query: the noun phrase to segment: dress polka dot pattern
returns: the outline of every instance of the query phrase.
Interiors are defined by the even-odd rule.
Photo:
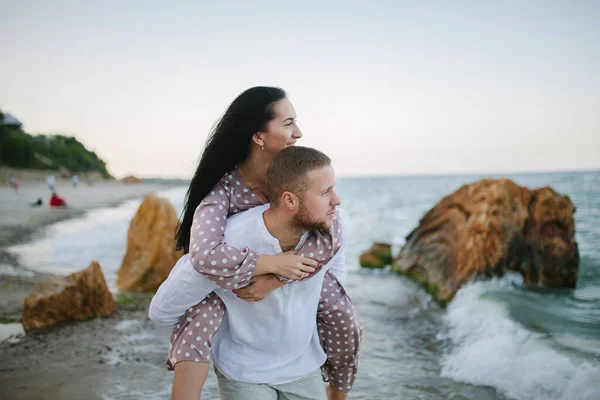
[[[258,255],[249,248],[240,250],[224,243],[224,232],[227,217],[255,206],[264,204],[251,190],[235,170],[225,175],[196,209],[191,230],[190,249],[190,262],[196,270],[221,287],[234,290],[246,283],[253,277]],[[323,378],[343,391],[351,390],[356,370],[359,344],[361,339],[361,332],[352,303],[342,287],[332,274],[326,273],[317,316],[317,323],[322,346],[328,357],[323,367]],[[215,293],[211,293],[202,302],[187,310],[177,327],[172,331],[167,366],[172,370],[176,363],[182,361],[209,362],[212,339],[222,321],[225,311],[225,305]],[[342,228],[340,219],[336,217],[330,232],[312,231],[298,254],[325,264],[334,256],[341,246]],[[290,280],[279,278],[291,284],[301,280]],[[341,341],[337,335],[350,335]]]
[[[362,340],[362,328],[359,323],[352,303],[345,291],[332,274],[326,274],[323,285],[317,318],[317,324],[321,345],[327,355],[327,360],[321,369],[324,382],[329,382],[340,390],[346,392],[350,391],[353,385],[358,365],[359,346]]]

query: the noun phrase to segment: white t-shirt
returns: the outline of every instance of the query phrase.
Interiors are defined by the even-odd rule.
[[[247,302],[236,297],[232,291],[223,289],[193,269],[186,255],[180,259],[153,299],[150,308],[150,318],[159,324],[173,326],[177,324],[185,310],[200,302],[210,292],[215,291],[226,305],[225,317],[213,341],[212,355],[217,368],[229,379],[242,382],[263,383],[274,385],[290,382],[302,378],[321,366],[327,357],[320,346],[316,325],[316,316],[324,274],[329,268],[342,282],[346,274],[344,252],[348,229],[344,212],[340,212],[343,226],[342,248],[330,262],[323,266],[315,276],[302,282],[288,284],[272,292],[260,302]],[[228,218],[225,233],[225,243],[240,248],[249,247],[258,253],[274,255],[282,252],[278,240],[269,233],[264,223],[263,213],[269,206],[263,205]],[[307,232],[300,240],[298,247],[302,246],[307,237]]]

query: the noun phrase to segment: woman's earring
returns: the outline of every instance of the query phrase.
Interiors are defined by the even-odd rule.
[[[261,146],[261,150],[264,150],[264,146]]]

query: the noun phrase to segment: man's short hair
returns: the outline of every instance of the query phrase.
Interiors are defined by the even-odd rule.
[[[310,187],[312,183],[308,173],[314,170],[331,165],[331,161],[329,157],[323,153],[315,149],[301,146],[294,146],[282,149],[272,160],[267,170],[266,179],[266,184],[267,194],[271,203],[276,206],[279,202],[282,194],[287,191],[291,192],[302,197],[305,191]]]

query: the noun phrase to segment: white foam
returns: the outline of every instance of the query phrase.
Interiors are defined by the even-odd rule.
[[[124,320],[117,323],[113,328],[119,331],[124,331],[132,329],[138,329],[141,325],[140,321],[139,320],[135,320],[131,319],[133,320]]]
[[[9,252],[18,255],[21,264],[35,271],[47,272],[60,275],[67,275],[81,270],[87,267],[93,259],[100,263],[110,290],[116,292],[116,276],[126,251],[128,227],[142,200],[140,199],[126,201],[117,207],[106,207],[90,210],[81,216],[57,222],[46,227],[31,241],[14,245],[7,248]],[[185,188],[173,188],[156,193],[158,196],[168,198],[174,206],[178,216],[182,209],[185,192]],[[15,269],[1,264],[0,272],[12,275],[16,275]],[[20,276],[25,272],[17,271]]]
[[[520,279],[512,276],[503,279],[468,284],[461,289],[448,307],[445,319],[449,329],[440,337],[449,341],[450,347],[442,361],[442,376],[461,382],[494,387],[507,397],[520,400],[597,400],[600,396],[600,367],[583,360],[579,360],[552,347],[552,341],[548,340],[541,334],[530,331],[510,319],[506,307],[500,302],[480,298],[484,293],[493,290],[512,290],[512,283],[519,283]]]
[[[10,343],[17,343],[21,340],[19,337],[25,334],[21,323],[11,323],[7,324],[0,324],[0,342],[7,340]]]
[[[600,300],[600,285],[591,285],[580,288],[577,288],[574,292],[574,297],[581,300]]]
[[[7,276],[19,277],[24,276],[31,277],[35,275],[35,273],[29,270],[22,268],[15,268],[14,266],[4,263],[0,263],[0,275]]]

